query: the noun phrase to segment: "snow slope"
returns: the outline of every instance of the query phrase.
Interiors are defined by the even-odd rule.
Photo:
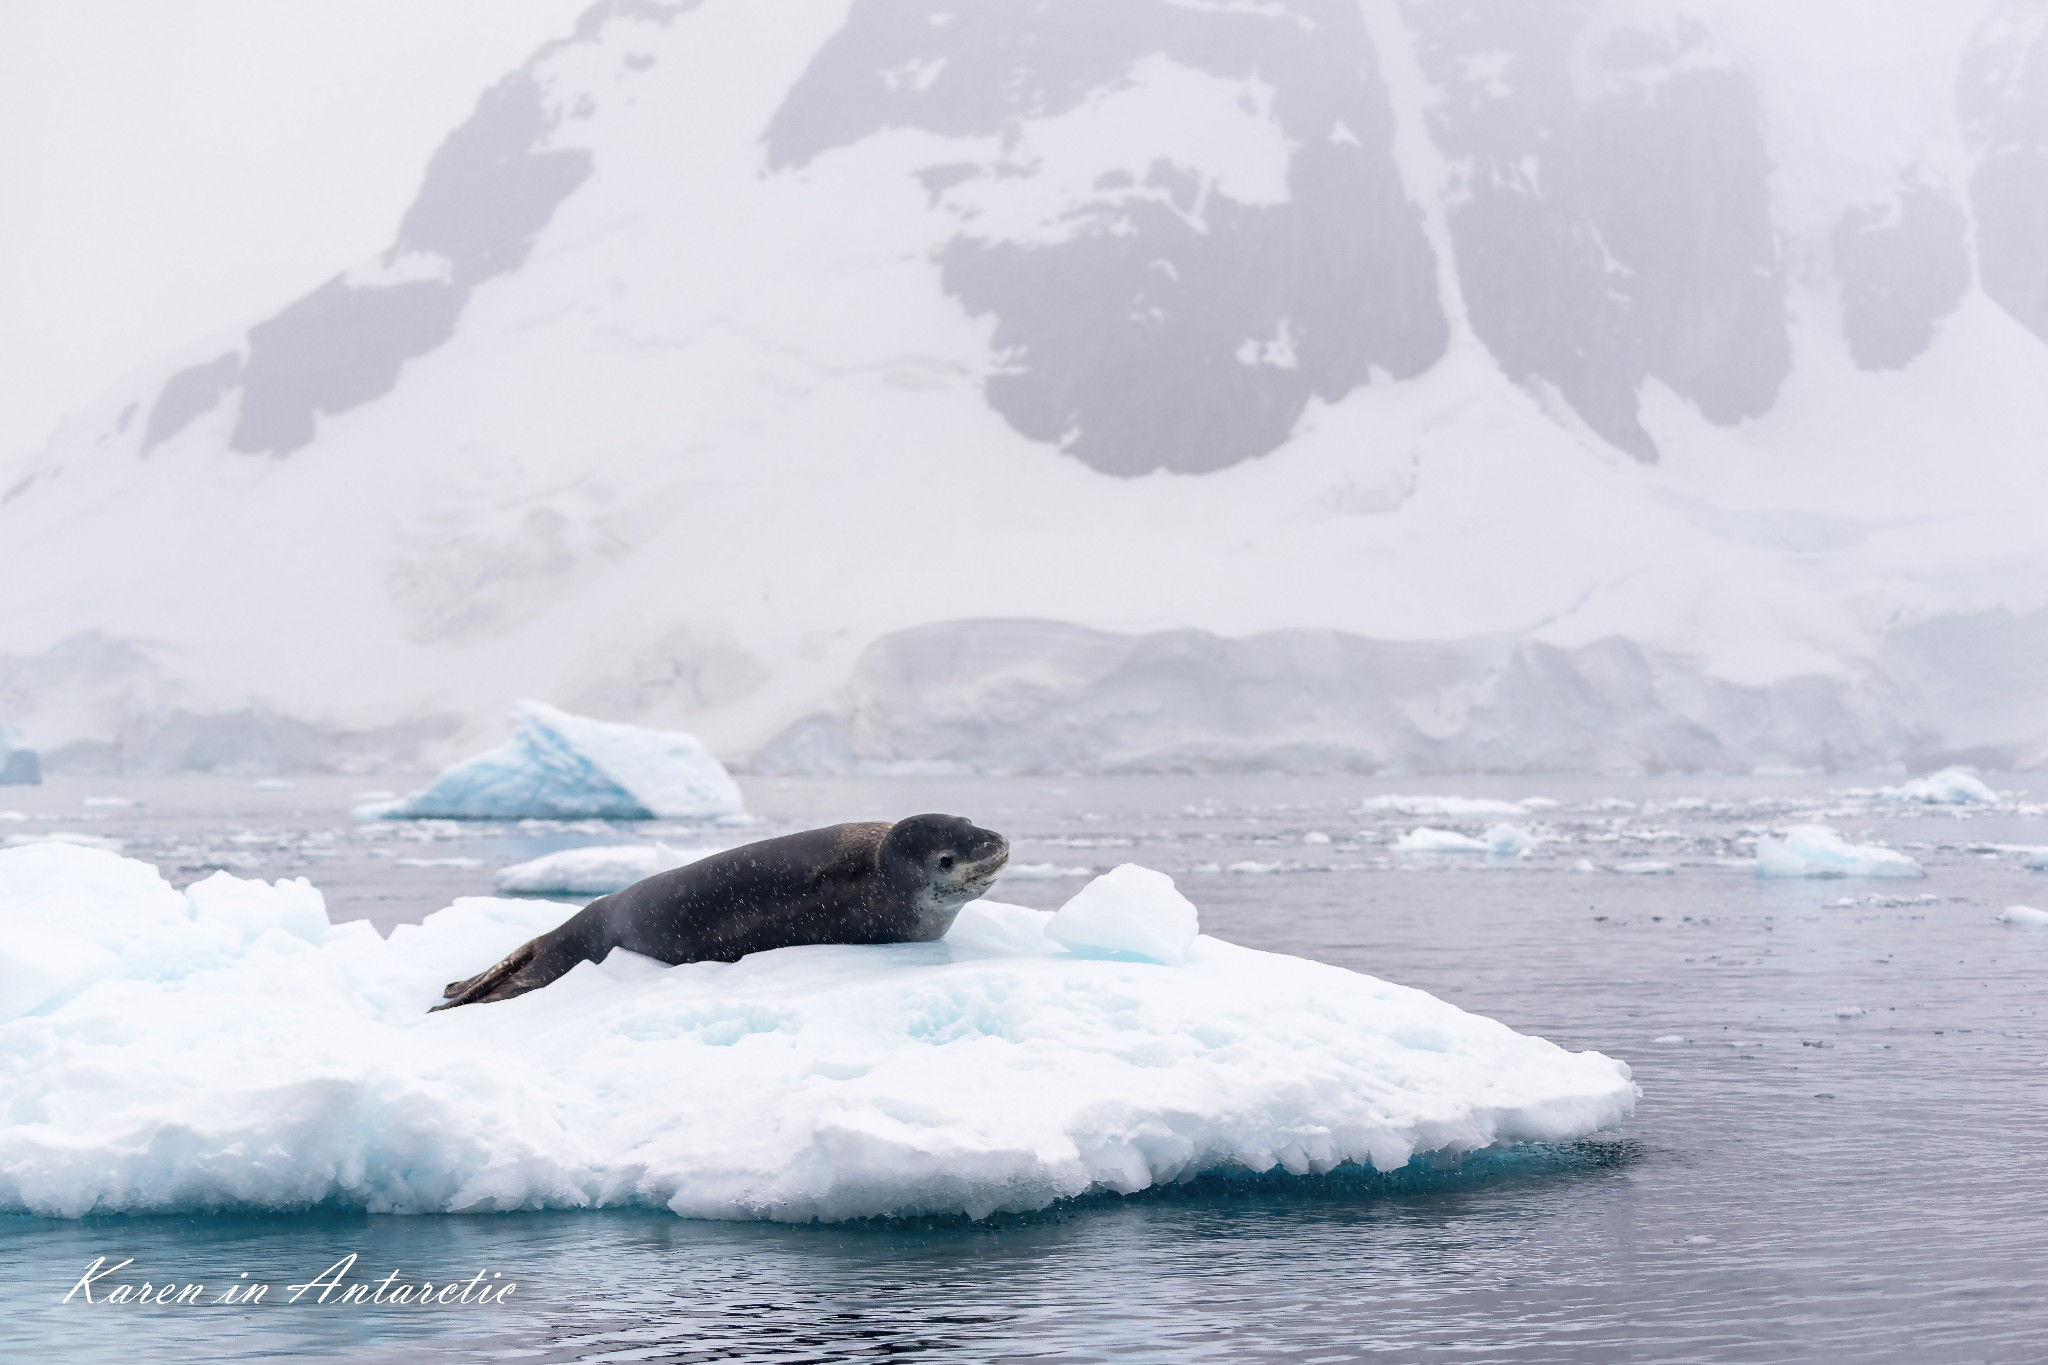
[[[435,159],[390,248],[293,303],[130,376],[0,480],[0,580],[34,588],[0,595],[0,705],[53,766],[320,767],[451,757],[492,739],[512,697],[700,735],[721,755],[778,771],[863,767],[1504,769],[2025,764],[2048,760],[2048,717],[2031,682],[2048,663],[2048,557],[2036,515],[2048,488],[2048,240],[2031,231],[2048,143],[2048,30],[2023,0],[1933,7],[1895,0],[1836,15],[1730,0],[1471,7],[1442,0],[1205,7],[1137,0],[965,9],[931,0],[607,3],[488,93]]]

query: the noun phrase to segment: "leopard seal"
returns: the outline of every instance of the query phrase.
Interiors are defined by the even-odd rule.
[[[1009,856],[1004,837],[951,814],[921,814],[898,821],[837,824],[747,844],[653,876],[592,902],[552,931],[531,940],[481,974],[447,985],[439,1009],[508,999],[545,986],[584,961],[599,961],[619,946],[665,962],[733,961],[755,952],[806,944],[875,944],[937,940],[945,934],[962,906],[984,894]]]

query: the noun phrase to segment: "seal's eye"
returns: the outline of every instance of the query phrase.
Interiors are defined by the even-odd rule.
[[[950,870],[954,865],[955,859],[952,854],[945,854],[938,861],[939,867],[943,870]]]

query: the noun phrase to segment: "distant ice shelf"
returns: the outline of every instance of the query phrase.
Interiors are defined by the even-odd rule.
[[[945,940],[922,944],[802,947],[674,968],[618,951],[520,999],[428,1015],[442,988],[560,920],[560,905],[472,897],[381,938],[366,922],[329,925],[319,892],[303,880],[267,883],[218,874],[179,893],[148,864],[69,845],[0,852],[0,982],[0,1211],[53,1215],[338,1207],[413,1213],[632,1205],[709,1218],[800,1220],[1032,1210],[1093,1191],[1131,1192],[1212,1169],[1315,1173],[1354,1163],[1391,1170],[1422,1154],[1575,1139],[1627,1118],[1639,1094],[1626,1065],[1595,1052],[1570,1052],[1422,993],[1348,970],[1199,936],[1194,910],[1159,873],[1130,867],[1094,883],[1057,915],[985,901],[968,905]]]
[[[513,736],[505,744],[444,770],[430,786],[399,799],[356,807],[357,818],[556,819],[717,818],[744,814],[743,796],[727,771],[695,736],[589,719],[531,700],[518,703]]]
[[[1755,875],[1762,878],[1919,877],[1926,875],[1919,863],[1909,856],[1881,846],[1851,844],[1836,831],[1822,825],[1797,825],[1759,837]]]

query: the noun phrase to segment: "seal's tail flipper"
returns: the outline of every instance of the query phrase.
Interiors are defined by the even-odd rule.
[[[450,983],[444,990],[444,1003],[432,1007],[429,1013],[461,1005],[511,997],[543,985],[552,978],[523,982],[516,979],[536,959],[538,940],[531,940],[490,968],[467,980]]]

